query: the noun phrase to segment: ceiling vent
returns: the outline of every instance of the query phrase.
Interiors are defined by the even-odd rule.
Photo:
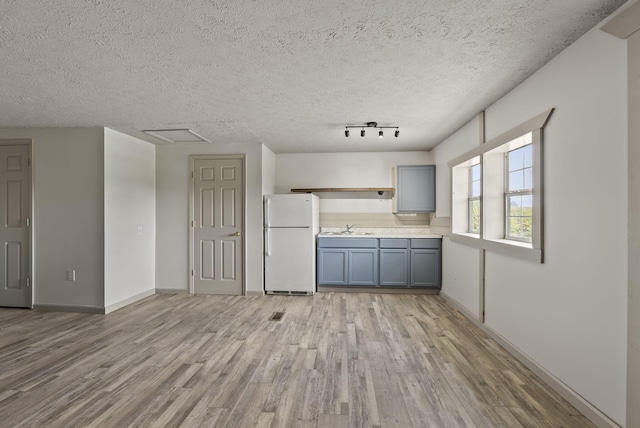
[[[210,143],[210,141],[189,129],[160,129],[158,130],[143,130],[144,133],[169,143],[199,143],[203,142]]]

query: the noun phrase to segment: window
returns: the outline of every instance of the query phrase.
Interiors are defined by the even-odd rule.
[[[482,228],[481,198],[482,190],[482,178],[480,157],[477,156],[461,164],[452,169],[453,188],[454,198],[454,206],[460,208],[454,210],[456,215],[452,217],[452,227],[459,233],[467,235],[468,237],[478,239]]]
[[[505,170],[507,171],[505,191],[505,239],[519,240],[520,241],[531,242],[532,238],[533,214],[533,148],[531,143],[527,145],[507,152],[505,159],[506,163]]]
[[[543,262],[543,176],[543,130],[552,113],[551,109],[449,162],[452,184],[451,240],[460,243],[532,261]]]
[[[468,232],[474,234],[480,234],[480,208],[481,186],[481,167],[480,163],[476,163],[469,168],[469,205],[468,209],[469,214],[468,217],[469,219]]]

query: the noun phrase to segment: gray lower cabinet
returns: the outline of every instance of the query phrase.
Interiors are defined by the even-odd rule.
[[[391,287],[407,287],[409,284],[409,260],[408,239],[386,238],[379,238],[380,278],[380,286]]]
[[[410,287],[441,288],[441,239],[426,239],[410,239]]]
[[[317,280],[318,284],[331,285],[347,285],[348,250],[341,248],[324,248],[318,249],[317,260]]]
[[[423,249],[425,250],[411,249],[411,264],[410,285],[413,287],[429,287],[440,288],[440,250],[433,250]]]
[[[409,285],[408,278],[409,255],[407,249],[379,249],[380,277],[380,286],[403,286],[405,287]]]
[[[376,286],[378,282],[378,249],[366,249],[348,249],[348,285],[369,286]]]
[[[317,254],[317,276],[318,286],[347,286],[440,288],[441,280],[441,240],[433,238],[415,238],[411,239],[387,238],[319,238]]]

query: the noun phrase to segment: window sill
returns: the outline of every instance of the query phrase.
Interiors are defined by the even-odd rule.
[[[464,245],[470,246],[481,249],[537,263],[543,263],[543,250],[538,248],[534,248],[531,243],[501,239],[491,239],[481,238],[477,235],[465,233],[452,233],[450,236],[451,241]]]

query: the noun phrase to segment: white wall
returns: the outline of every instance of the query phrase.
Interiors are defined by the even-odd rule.
[[[33,139],[34,207],[33,223],[34,245],[34,270],[33,287],[35,304],[103,308],[103,281],[103,128],[56,128],[49,129],[0,130],[0,139]],[[76,282],[67,281],[66,270],[76,269]]]
[[[104,163],[105,261],[105,308],[155,289],[155,146],[149,143],[110,129],[104,129]]]
[[[156,146],[156,289],[171,289],[188,290],[188,245],[189,197],[189,155],[226,154],[246,154],[246,168],[245,175],[247,192],[245,196],[245,260],[246,270],[245,281],[247,294],[263,294],[262,219],[262,145],[256,144],[193,144],[180,146],[172,145]]]
[[[556,108],[545,130],[544,178],[545,264],[536,264],[488,252],[486,260],[486,325],[501,335],[609,417],[623,426],[625,420],[626,356],[626,291],[627,173],[626,48],[623,42],[594,28],[509,94],[486,110],[487,140],[492,138],[552,107]],[[462,291],[449,274],[443,275],[443,291],[456,296],[466,308],[476,314],[475,300],[463,298],[477,292],[477,280]],[[435,151],[438,167],[475,145],[468,136],[469,146],[456,142],[455,134]],[[466,269],[470,279],[477,275],[477,264],[468,264],[478,251],[463,256],[450,245],[444,245],[444,260],[455,257],[457,269]],[[448,215],[449,200],[438,199],[439,211]],[[442,180],[438,182],[438,195],[450,192]]]
[[[637,119],[640,115],[640,32],[635,32],[628,40],[629,64],[629,145],[628,149],[629,167],[629,221],[628,264],[628,362],[627,385],[628,389],[627,406],[627,420],[628,426],[640,426],[640,407],[636,404],[640,402],[640,264],[637,263],[640,258],[640,198],[640,172],[640,123]]]
[[[480,317],[480,294],[479,290],[480,278],[480,250],[462,245],[451,241],[448,236],[443,236],[443,251],[442,270],[443,292],[449,297],[461,304],[479,319]],[[448,161],[478,146],[481,142],[479,119],[476,117],[435,148],[432,153],[436,167],[436,181],[437,185],[436,200],[436,217],[451,217],[451,172],[447,165]]]
[[[363,153],[277,154],[276,159],[276,193],[289,193],[291,188],[345,187],[349,188],[368,187],[392,187],[392,167],[399,165],[433,164],[430,152],[381,152]],[[378,213],[392,213],[392,203],[390,199],[320,199],[320,212],[335,213],[361,212]]]
[[[275,193],[276,179],[276,155],[266,146],[262,145],[262,190],[264,195],[271,194]]]

